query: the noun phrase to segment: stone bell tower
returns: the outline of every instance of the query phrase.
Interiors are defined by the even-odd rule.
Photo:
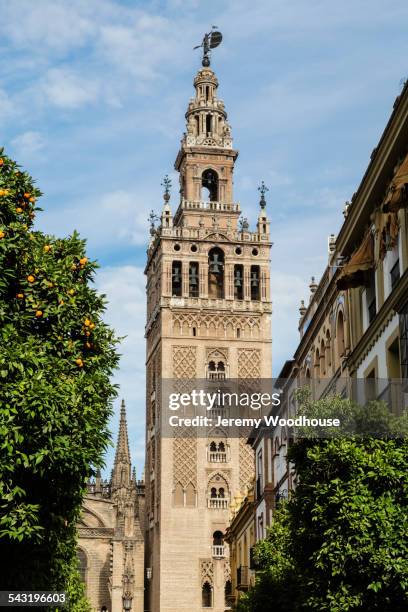
[[[182,428],[171,436],[163,434],[161,423],[161,379],[205,379],[271,378],[271,311],[269,268],[271,244],[263,190],[256,231],[250,231],[246,219],[239,219],[242,210],[233,197],[233,172],[238,153],[234,148],[224,104],[217,96],[218,81],[211,68],[205,64],[194,79],[195,97],[190,101],[186,114],[187,127],[175,163],[180,179],[180,201],[173,217],[170,205],[170,182],[166,177],[163,209],[157,225],[152,215],[151,239],[147,254],[147,337],[146,480],[146,610],[153,612],[196,612],[210,606],[214,612],[224,612],[231,583],[228,548],[223,538],[228,521],[230,503],[238,492],[244,492],[253,477],[254,459],[244,436],[231,438],[221,429],[210,429],[207,438],[197,437],[191,428]]]

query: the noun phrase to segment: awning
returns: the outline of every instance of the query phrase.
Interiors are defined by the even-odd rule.
[[[367,272],[373,268],[374,264],[374,246],[373,237],[370,230],[368,231],[361,244],[350,258],[349,262],[344,265],[340,278],[337,281],[337,288],[340,290],[344,290],[368,284],[368,276]]]
[[[383,213],[397,212],[401,208],[407,205],[408,201],[408,155],[407,155],[393,178],[386,197],[383,203],[382,207]]]

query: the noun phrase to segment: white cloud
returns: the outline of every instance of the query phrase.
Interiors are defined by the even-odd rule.
[[[11,142],[18,156],[25,157],[29,156],[42,150],[45,146],[45,141],[41,133],[34,131],[28,131],[21,134],[14,138]]]
[[[72,70],[64,68],[53,68],[48,71],[41,85],[41,88],[46,99],[49,103],[62,108],[73,109],[95,102],[98,98],[100,90],[100,86],[98,81],[87,78],[74,73]]]
[[[20,0],[16,3],[5,0],[0,3],[0,8],[2,15],[3,30],[2,35],[8,38],[18,49],[31,49],[34,53],[57,52],[66,52],[73,48],[83,45],[94,30],[94,26],[90,17],[84,13],[77,1],[67,2],[59,0],[42,0],[35,2],[31,0]]]

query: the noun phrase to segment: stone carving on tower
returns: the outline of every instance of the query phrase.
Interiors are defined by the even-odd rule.
[[[261,378],[271,378],[271,310],[269,268],[271,243],[265,196],[267,188],[262,183],[260,207],[256,226],[252,232],[246,219],[241,222],[241,206],[233,198],[233,171],[239,153],[234,148],[224,102],[218,98],[218,80],[209,63],[210,42],[204,42],[203,66],[194,79],[195,97],[189,102],[186,114],[186,128],[175,163],[180,183],[180,198],[174,211],[171,206],[169,180],[163,181],[164,201],[158,223],[152,229],[146,263],[147,289],[146,357],[147,377],[146,434],[146,609],[152,612],[196,612],[210,606],[214,612],[224,612],[227,588],[230,582],[228,547],[224,542],[230,503],[253,479],[254,462],[251,449],[242,436],[233,437],[219,428],[212,428],[205,437],[197,435],[193,428],[179,427],[170,435],[162,427],[162,383],[169,378],[180,392],[192,389],[196,380],[220,381],[243,378],[257,384]]]

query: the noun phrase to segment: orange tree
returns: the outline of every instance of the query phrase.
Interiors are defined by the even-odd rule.
[[[75,526],[80,509],[86,480],[92,472],[91,467],[100,465],[109,441],[107,425],[116,391],[109,379],[118,361],[116,334],[101,320],[106,301],[91,286],[96,265],[86,257],[84,243],[76,233],[62,240],[33,230],[37,198],[41,195],[30,176],[0,150],[0,518],[1,580],[4,588],[25,589],[61,589],[66,586],[75,556]]]

